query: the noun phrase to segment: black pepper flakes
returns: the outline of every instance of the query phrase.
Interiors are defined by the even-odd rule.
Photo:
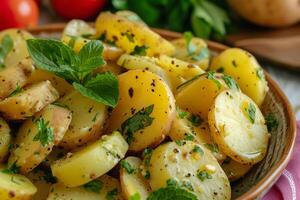
[[[130,89],[129,87],[128,93],[131,99],[133,97],[134,93],[134,91],[132,87]]]

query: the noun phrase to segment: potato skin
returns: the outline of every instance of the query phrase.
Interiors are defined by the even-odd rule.
[[[8,174],[1,172],[4,168],[2,165],[0,168],[0,199],[3,200],[31,200],[33,195],[37,192],[37,188],[33,185],[29,179],[22,175],[14,174]]]
[[[226,174],[228,178],[231,182],[235,181],[243,177],[252,167],[252,165],[242,164],[233,160],[229,158],[223,162],[221,166],[224,171]]]
[[[132,116],[136,112],[153,104],[154,106],[153,111],[150,116],[154,119],[151,125],[146,127],[138,132],[134,133],[134,139],[130,145],[129,150],[135,152],[141,151],[150,146],[157,146],[165,137],[165,136],[169,131],[176,112],[174,98],[171,91],[164,81],[162,81],[160,77],[150,72],[141,70],[131,70],[118,76],[119,84],[119,94],[120,96],[118,105],[115,108],[112,113],[108,123],[108,130],[111,131],[121,128],[122,123]]]
[[[72,120],[69,128],[65,134],[63,139],[59,145],[61,147],[68,149],[74,149],[84,145],[89,142],[92,142],[96,140],[102,135],[105,128],[105,123],[108,116],[107,107],[103,104],[95,101],[83,96],[77,91],[73,91],[68,94],[58,101],[58,103],[66,107],[72,111]]]
[[[160,54],[173,55],[174,51],[173,45],[169,42],[156,33],[155,33],[146,26],[138,22],[130,21],[125,17],[107,12],[102,12],[98,17],[96,21],[96,31],[98,36],[104,35],[106,40],[114,41],[118,47],[122,48],[127,53],[131,53],[136,46],[142,46],[147,45],[146,54],[149,56],[157,55]]]
[[[30,86],[23,91],[15,95],[16,96],[9,97],[0,102],[0,112],[2,112],[4,117],[11,120],[22,120],[32,116],[37,112],[41,110],[47,105],[53,102],[59,98],[59,95],[57,91],[51,84],[49,81],[44,81],[31,86]]]
[[[34,66],[32,64],[29,59],[25,59],[18,63],[17,65],[5,68],[1,71],[0,72],[1,87],[0,88],[0,100],[5,98],[9,96],[17,87],[21,87],[21,88],[28,82],[28,78],[34,70]]]
[[[222,69],[223,73],[232,76],[237,82],[243,92],[244,93],[255,101],[255,102],[259,107],[263,102],[265,97],[268,90],[268,86],[264,76],[263,70],[253,55],[241,49],[235,48],[231,48],[224,51],[213,59],[209,69],[218,71],[218,70]]]
[[[0,118],[0,162],[2,162],[6,159],[9,152],[9,145],[11,144],[12,138],[10,134],[10,128],[6,121],[4,119]]]
[[[15,164],[20,167],[20,172],[24,174],[32,170],[42,162],[51,151],[54,145],[57,145],[62,139],[65,133],[68,128],[71,121],[72,117],[71,111],[61,107],[53,105],[48,105],[39,113],[35,114],[34,119],[29,119],[24,122],[20,128],[16,137],[13,150],[12,151],[8,161],[9,165]],[[42,145],[41,141],[34,140],[34,138],[39,132],[36,121],[37,120],[42,118],[45,122],[49,122],[48,127],[52,127],[54,136],[54,141],[46,145]]]

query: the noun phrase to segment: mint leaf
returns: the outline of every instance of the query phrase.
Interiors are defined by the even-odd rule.
[[[279,125],[279,122],[278,121],[272,113],[269,113],[265,118],[268,131],[270,132],[277,129]]]
[[[2,170],[3,173],[10,174],[18,174],[20,170],[20,166],[17,166],[16,161],[11,165],[7,167],[7,168]]]
[[[141,200],[141,198],[140,193],[136,193],[128,198],[130,199],[128,200]]]
[[[100,193],[100,192],[103,187],[103,182],[100,182],[102,181],[95,179],[97,180],[93,180],[83,185],[82,187],[87,190],[95,193]]]
[[[4,64],[5,59],[9,53],[13,48],[13,42],[12,38],[8,35],[4,35],[4,36],[1,41],[0,46],[0,69],[5,67]]]
[[[128,161],[124,160],[123,159],[120,163],[120,165],[124,170],[125,168],[125,171],[129,174],[130,174],[134,173],[136,169],[132,167],[130,163]]]
[[[45,146],[54,142],[54,137],[53,128],[51,127],[49,127],[49,121],[47,122],[45,122],[43,118],[40,118],[35,121],[35,122],[37,126],[38,130],[38,131],[37,135],[33,138],[33,141],[41,141],[39,142],[43,145],[41,146]]]
[[[121,126],[121,130],[122,134],[126,137],[126,139],[129,144],[134,140],[134,136],[133,135],[134,133],[151,125],[154,119],[150,116],[153,111],[154,105],[155,104],[150,105],[150,106],[143,108],[136,113],[131,117],[124,121]]]
[[[114,74],[110,72],[104,72],[106,73],[99,74],[98,73],[96,77],[94,77],[87,81],[83,84],[77,83],[78,82],[73,83],[74,88],[79,91],[82,95],[89,98],[101,103],[114,107],[116,106],[118,101],[119,95],[118,85],[118,81]]]
[[[187,200],[197,200],[197,196],[193,193],[188,191],[188,190],[178,187],[171,186],[169,187],[161,188],[151,193],[147,199],[148,200]]]

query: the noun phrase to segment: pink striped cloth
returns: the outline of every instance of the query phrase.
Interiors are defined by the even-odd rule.
[[[284,170],[282,175],[276,183],[271,189],[264,197],[263,200],[300,200],[300,121],[298,121],[297,126],[297,131],[298,135],[297,135],[295,147],[292,159],[291,160],[286,169]]]

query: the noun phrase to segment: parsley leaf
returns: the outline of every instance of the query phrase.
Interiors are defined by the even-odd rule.
[[[130,163],[128,162],[129,161],[123,160],[120,162],[120,166],[125,169],[125,171],[129,174],[130,174],[134,173],[136,169],[132,167]]]
[[[185,140],[190,141],[194,141],[195,137],[193,134],[187,133],[186,132],[184,139]]]
[[[100,193],[100,192],[103,187],[103,182],[100,182],[102,181],[95,179],[97,180],[93,180],[83,185],[83,188],[89,191],[96,193]]]
[[[215,153],[219,153],[219,148],[217,144],[213,143],[206,143],[205,146],[206,147],[212,152]]]
[[[202,156],[204,153],[202,149],[199,145],[195,145],[192,151],[195,153],[200,153]]]
[[[7,168],[2,170],[3,173],[10,174],[18,174],[20,170],[20,165],[19,167],[16,163],[16,161],[11,165],[7,167]]]
[[[144,178],[148,180],[150,177],[150,173],[149,169],[151,157],[152,155],[153,149],[149,148],[146,148],[143,152],[143,162],[146,168],[145,175],[144,173]]]
[[[99,74],[95,77],[93,77],[93,71],[105,64],[104,60],[102,58],[103,46],[101,42],[97,40],[92,40],[82,47],[79,53],[77,54],[68,46],[59,41],[54,40],[36,39],[27,40],[28,50],[33,60],[38,67],[44,70],[49,71],[65,79],[73,85],[82,95],[109,106],[115,107],[117,103],[119,94],[117,78],[111,73],[107,73]]]
[[[226,84],[230,89],[239,90],[239,87],[235,80],[230,76],[229,75],[226,75],[222,76],[222,78]]]
[[[21,91],[22,93],[22,89],[18,84],[15,89],[9,96],[10,97],[14,96],[20,93]]]
[[[141,198],[140,193],[135,193],[135,194],[130,196],[129,199],[130,200],[141,200]]]
[[[178,107],[176,108],[178,116],[180,119],[183,119],[190,113],[180,110]]]
[[[51,184],[57,183],[57,178],[54,176],[53,175],[51,171],[52,170],[48,170],[44,169],[42,170],[44,174],[43,179],[48,183],[53,183]]]
[[[5,67],[4,63],[5,59],[9,53],[13,48],[13,42],[12,38],[8,35],[4,35],[4,36],[1,41],[0,46],[0,69]]]
[[[118,193],[118,189],[116,188],[114,188],[114,189],[108,192],[107,191],[106,199],[109,200],[115,200],[116,197]]]
[[[161,188],[151,193],[147,199],[148,200],[168,200],[172,199],[189,200],[197,200],[197,196],[191,192],[190,192],[187,190],[179,187],[169,186],[170,187]]]
[[[53,128],[51,127],[49,127],[49,121],[47,122],[45,122],[43,118],[40,118],[35,121],[35,122],[37,126],[38,130],[38,131],[37,135],[33,138],[33,141],[40,141],[43,147],[49,144],[54,142],[54,137]]]
[[[188,116],[188,120],[192,123],[193,126],[200,126],[203,121],[200,117],[201,116],[195,115],[192,114],[189,118]]]
[[[211,71],[207,73],[207,78],[213,81],[215,81],[213,82],[217,85],[218,89],[220,89],[222,85],[221,84],[219,81],[220,80],[217,80],[215,76],[215,72]]]
[[[206,179],[212,179],[212,177],[207,171],[203,170],[202,171],[198,171],[197,176],[202,182]]]
[[[274,113],[270,113],[265,117],[267,118],[265,118],[268,131],[270,132],[277,129],[279,125],[279,122],[278,121],[273,114]]]
[[[245,107],[245,112],[246,112],[251,123],[254,124],[255,122],[256,108],[252,103],[249,103],[248,107],[246,109]]]
[[[122,123],[121,127],[121,131],[124,136],[126,137],[126,141],[130,144],[134,139],[133,135],[134,133],[151,125],[154,119],[149,115],[153,112],[154,104],[150,105],[150,106],[143,108],[136,113],[132,116]]]
[[[144,45],[140,46],[136,45],[134,48],[134,50],[129,54],[134,55],[146,56],[147,54],[146,49],[147,51],[148,47]]]

